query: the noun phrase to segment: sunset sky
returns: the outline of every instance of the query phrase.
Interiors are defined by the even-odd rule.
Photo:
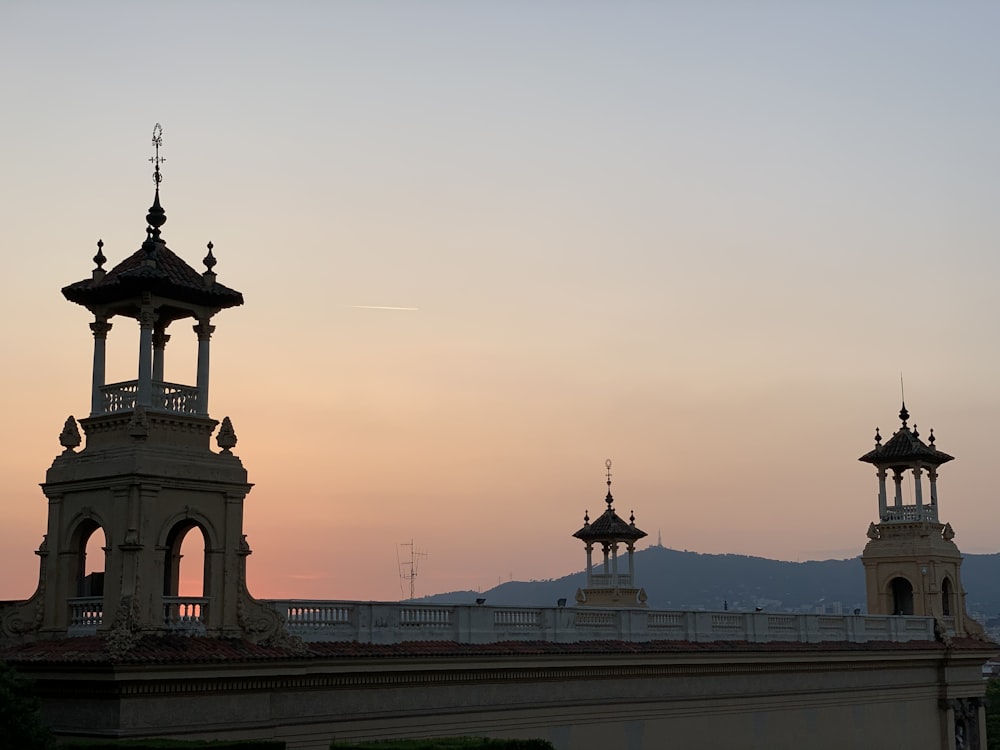
[[[154,122],[164,125],[163,238],[197,269],[212,240],[220,281],[245,293],[246,304],[214,318],[211,413],[231,416],[254,488],[246,501],[250,591],[264,597],[399,599],[401,542],[422,549],[417,595],[560,576],[584,567],[583,546],[570,535],[603,507],[605,458],[613,459],[616,508],[668,547],[799,560],[857,556],[877,511],[875,471],[856,459],[898,426],[901,372],[912,422],[958,459],[941,470],[939,504],[963,552],[1000,552],[1000,498],[995,435],[1000,418],[1000,83],[1000,4],[989,2],[330,2],[12,2],[0,5],[0,208],[4,269],[0,277],[0,504],[0,600],[32,593],[47,504],[39,489],[66,416],[88,414],[92,342],[89,312],[62,299],[60,287],[89,275],[99,237],[111,266],[139,248],[152,195],[150,139]],[[109,338],[109,382],[135,378],[138,326],[118,317]],[[167,351],[167,380],[194,385],[195,336],[178,325]]]

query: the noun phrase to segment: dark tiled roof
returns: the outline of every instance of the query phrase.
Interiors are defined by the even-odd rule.
[[[643,643],[614,640],[556,643],[545,641],[513,641],[483,644],[464,644],[447,641],[413,641],[394,644],[366,644],[354,642],[307,642],[301,652],[276,646],[260,645],[241,640],[182,636],[144,636],[123,658],[108,654],[104,640],[96,635],[50,641],[39,641],[0,650],[0,658],[14,664],[175,664],[255,662],[349,658],[426,658],[553,655],[612,655],[678,653],[872,651],[945,650],[944,644],[933,641],[890,642],[874,641],[863,643],[831,642],[810,643],[788,642],[751,643],[746,641],[701,642],[664,640]],[[997,645],[967,638],[954,638],[949,648],[963,650],[987,650]]]
[[[615,512],[612,506],[612,498],[609,492],[606,500],[608,507],[602,515],[573,534],[573,536],[585,541],[634,541],[647,536],[646,532],[639,529],[632,523],[627,522],[619,517]]]
[[[101,280],[85,279],[63,287],[62,292],[67,299],[82,305],[95,304],[111,304],[129,299],[144,291],[149,291],[166,298],[195,304],[224,308],[243,304],[243,297],[241,293],[217,282],[207,285],[203,276],[170,250],[162,240],[147,240],[140,249],[110,270]],[[156,264],[152,266],[145,262],[152,257]]]
[[[925,444],[914,432],[904,425],[883,445],[879,445],[873,450],[860,457],[860,461],[876,464],[903,464],[918,460],[922,462],[936,466],[951,461],[954,457]]]

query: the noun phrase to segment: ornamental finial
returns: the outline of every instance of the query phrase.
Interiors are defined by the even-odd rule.
[[[217,263],[217,261],[213,254],[214,245],[210,240],[207,244],[208,253],[203,260],[203,262],[208,272],[212,272],[214,267]]]
[[[908,429],[907,425],[907,421],[910,417],[909,413],[906,408],[905,401],[902,403],[902,407],[899,413],[899,417],[902,423],[902,429]]]
[[[165,158],[159,155],[159,151],[163,141],[162,136],[163,130],[160,123],[156,123],[153,130],[152,143],[154,150],[154,156],[149,159],[150,163],[154,164],[153,180],[157,190],[163,178],[160,169],[160,164],[165,162]]]
[[[93,257],[93,261],[94,261],[98,270],[101,270],[103,266],[107,259],[103,254],[102,250],[104,244],[102,239],[98,239],[97,246],[98,249],[97,254]]]
[[[881,443],[882,437],[881,439],[880,431],[878,427],[876,427],[876,432],[874,438],[876,446],[877,447],[881,447]]]
[[[931,428],[929,434],[929,435],[928,441],[933,449],[935,446],[935,438],[933,428]]]

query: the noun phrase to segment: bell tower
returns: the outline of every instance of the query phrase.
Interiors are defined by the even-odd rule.
[[[177,632],[260,639],[275,634],[281,625],[276,614],[248,596],[245,581],[245,561],[250,552],[243,534],[243,503],[251,487],[240,459],[231,452],[238,440],[227,416],[216,435],[217,451],[209,444],[218,422],[209,415],[210,349],[214,317],[222,310],[244,304],[242,294],[218,282],[211,242],[200,274],[168,248],[161,232],[167,216],[160,203],[162,128],[157,124],[153,134],[154,200],[146,216],[146,237],[137,251],[107,271],[101,241],[90,277],[62,288],[65,298],[89,310],[94,344],[89,415],[78,422],[69,417],[59,438],[64,451],[52,462],[41,488],[48,501],[47,532],[40,548],[39,588],[30,600],[0,609],[0,636],[44,639],[94,634],[112,637],[122,647],[141,635]],[[107,384],[105,374],[106,341],[116,319],[138,324],[137,379]],[[175,324],[193,322],[189,339],[197,348],[197,384],[182,385],[166,379],[166,348]],[[182,541],[191,533],[204,540],[203,581],[200,596],[180,596],[179,583]],[[97,534],[104,560],[87,560],[88,543]]]
[[[584,517],[584,526],[572,535],[585,543],[587,563],[587,587],[577,591],[576,600],[579,606],[633,608],[646,606],[646,595],[645,590],[636,586],[634,562],[635,542],[648,534],[635,526],[634,512],[628,523],[619,517],[613,507],[614,500],[611,491],[611,462],[609,458],[606,462],[607,480],[606,510],[591,524],[588,511]],[[595,573],[593,562],[594,545],[599,545],[603,558],[600,571]],[[623,546],[627,554],[627,572],[620,569],[619,552]]]
[[[938,502],[938,469],[954,457],[937,449],[932,429],[925,444],[916,426],[908,427],[909,414],[904,403],[899,413],[901,426],[884,445],[878,428],[875,435],[875,448],[858,459],[875,466],[878,480],[878,521],[870,524],[862,561],[865,569],[868,611],[873,614],[931,616],[937,618],[945,629],[958,635],[980,634],[983,629],[965,612],[965,595],[960,576],[962,557],[953,540],[955,535],[951,525],[940,521]],[[888,482],[892,482],[890,499]]]

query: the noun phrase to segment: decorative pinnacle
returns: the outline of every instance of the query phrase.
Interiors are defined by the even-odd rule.
[[[203,262],[206,267],[207,271],[211,273],[214,267],[218,263],[212,252],[214,247],[213,243],[210,240],[207,244],[208,253],[203,260]]]
[[[611,470],[612,462],[610,458],[605,461],[607,480],[608,492],[606,498],[606,502],[610,508],[613,502],[613,498],[611,492],[612,474]]]
[[[879,428],[877,426],[874,439],[877,447],[880,447],[882,438],[881,437]]]
[[[93,262],[94,261],[98,269],[102,269],[103,266],[106,261],[107,260],[102,251],[103,247],[103,240],[99,239],[97,243],[98,250],[96,255],[93,258]]]
[[[902,407],[899,413],[899,417],[902,423],[902,427],[907,430],[907,421],[910,417],[909,413],[906,408],[905,401],[902,403]]]
[[[162,145],[162,136],[163,130],[160,124],[156,123],[153,130],[152,143],[154,147],[154,156],[149,159],[150,163],[154,164],[153,180],[157,188],[157,190],[163,178],[160,169],[160,164],[166,161],[159,154],[159,150]]]
[[[589,523],[589,510],[585,510],[585,514],[584,518],[585,526],[590,524]]]
[[[935,440],[935,438],[933,428],[931,428],[930,431],[928,441],[933,449],[934,446]]]
[[[912,431],[914,438],[919,437],[919,433],[916,424],[915,423]]]

